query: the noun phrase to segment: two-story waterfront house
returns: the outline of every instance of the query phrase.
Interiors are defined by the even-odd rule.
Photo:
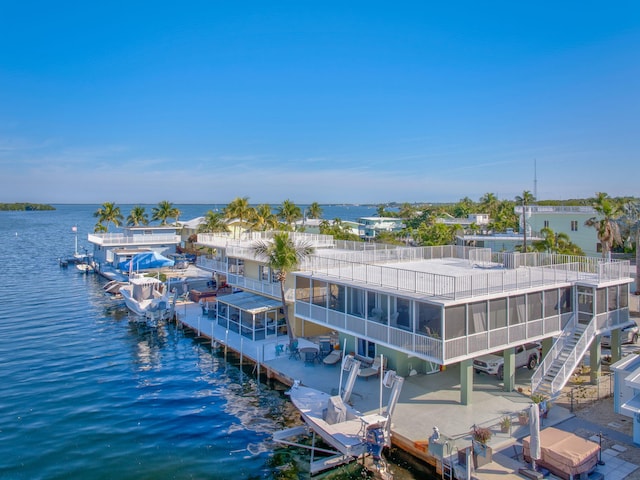
[[[539,253],[493,253],[490,249],[449,246],[424,248],[398,247],[356,242],[338,242],[327,236],[291,234],[316,246],[316,252],[304,262],[289,280],[286,294],[287,304],[297,337],[338,332],[350,351],[369,359],[384,353],[390,367],[405,376],[412,369],[424,372],[435,372],[443,366],[460,364],[461,402],[469,403],[473,386],[473,357],[505,350],[505,390],[513,390],[515,374],[515,346],[537,340],[543,342],[545,358],[532,377],[532,390],[553,396],[562,388],[589,348],[594,375],[599,371],[600,347],[599,334],[613,329],[612,342],[620,348],[615,332],[629,322],[629,289],[628,262],[585,257],[570,257]],[[199,243],[216,248],[217,257],[208,261],[211,270],[225,275],[228,283],[243,290],[255,302],[264,297],[265,306],[272,309],[278,331],[279,288],[271,271],[254,258],[251,245],[258,237],[254,234],[240,239],[200,234]],[[265,329],[265,335],[279,335],[267,327],[271,317],[258,318],[238,302],[219,297],[224,308],[235,308],[236,319],[227,312],[219,320],[255,339],[259,330]]]
[[[181,238],[176,232],[176,226],[159,226],[123,227],[122,232],[114,233],[94,233],[88,234],[88,240],[93,246],[93,257],[99,272],[111,268],[115,269],[120,262],[128,260],[138,253],[155,252],[164,256],[176,252],[176,246],[180,244]]]
[[[528,205],[524,207],[520,205],[515,207],[515,213],[519,215],[521,231],[526,220],[528,231],[539,233],[544,227],[549,228],[555,233],[564,233],[568,235],[572,243],[580,247],[586,256],[596,256],[601,253],[602,248],[598,239],[596,229],[585,225],[586,221],[598,215],[594,208],[587,206],[548,206]]]
[[[404,226],[402,218],[382,217],[362,217],[358,219],[358,233],[361,238],[366,240],[375,238],[380,232],[394,232],[402,230]]]

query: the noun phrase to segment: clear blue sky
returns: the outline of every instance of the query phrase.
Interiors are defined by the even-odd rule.
[[[380,203],[390,201],[456,201],[466,196],[476,200],[489,191],[506,200],[527,190],[534,192],[534,160],[537,164],[537,196],[541,199],[588,197],[601,190],[613,196],[640,194],[640,4],[636,1],[609,2],[431,1],[401,2],[318,1],[56,2],[0,0],[0,202],[115,203],[225,203],[241,195],[253,202]]]

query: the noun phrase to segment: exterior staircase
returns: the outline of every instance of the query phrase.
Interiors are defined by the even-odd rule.
[[[557,398],[568,381],[596,336],[596,323],[595,316],[585,323],[576,321],[575,315],[567,324],[559,337],[532,376],[531,381],[531,389],[532,395],[542,395],[551,400]]]

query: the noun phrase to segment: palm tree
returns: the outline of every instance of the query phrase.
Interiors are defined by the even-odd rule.
[[[101,231],[108,232],[109,224],[112,223],[117,227],[122,223],[123,219],[120,209],[114,202],[106,202],[94,213],[94,217],[98,218],[98,222],[95,229],[96,232]],[[98,224],[104,226],[104,230],[98,228]]]
[[[152,209],[152,221],[160,220],[160,225],[167,225],[167,220],[170,218],[175,218],[176,222],[177,222],[181,212],[173,206],[173,204],[165,200],[160,202],[159,202],[157,206]]]
[[[495,217],[496,212],[499,202],[499,201],[495,194],[491,193],[487,193],[480,198],[480,206],[482,210],[482,213],[486,213],[490,215],[490,217]]]
[[[471,211],[475,208],[475,204],[469,197],[465,197],[454,205],[453,211],[455,218],[466,218],[469,214],[474,213]]]
[[[523,229],[523,252],[527,253],[527,234],[526,213],[526,209],[527,205],[531,205],[535,200],[535,198],[531,192],[527,190],[524,190],[522,196],[516,196],[514,201],[518,204],[522,205],[523,209],[522,219]]]
[[[308,218],[314,219],[318,219],[322,217],[323,211],[321,207],[318,202],[314,202],[308,207],[307,214]]]
[[[251,217],[253,209],[249,204],[249,197],[237,197],[224,208],[224,214],[227,219],[238,219],[240,224],[241,229],[244,221]],[[236,231],[234,228],[234,236]]]
[[[621,215],[621,208],[619,204],[607,194],[602,192],[598,192],[592,206],[598,214],[598,217],[593,217],[585,221],[585,226],[596,228],[598,238],[602,247],[602,257],[607,259],[613,246],[622,242],[619,226],[615,220]]]
[[[279,223],[275,214],[273,214],[270,204],[260,204],[253,210],[252,215],[249,220],[250,220],[252,229],[261,231],[274,230],[278,228]]]
[[[199,225],[198,230],[199,233],[219,233],[230,232],[225,220],[224,216],[220,213],[210,210],[205,214],[205,218],[203,223]]]
[[[294,222],[302,218],[302,213],[300,208],[294,203],[288,199],[283,201],[283,203],[277,208],[276,216],[288,225],[290,229],[291,229]]]
[[[280,284],[281,296],[285,321],[289,338],[290,345],[291,347],[295,339],[295,335],[289,317],[285,297],[285,284],[288,273],[292,272],[303,260],[314,253],[315,249],[310,244],[302,242],[294,243],[289,236],[287,232],[279,232],[275,234],[270,242],[262,241],[255,242],[252,247],[255,256],[266,258],[266,263],[272,270],[277,272],[276,277]]]
[[[127,218],[127,226],[133,226],[148,225],[149,222],[147,214],[144,207],[140,206],[134,206],[130,212],[129,216]]]

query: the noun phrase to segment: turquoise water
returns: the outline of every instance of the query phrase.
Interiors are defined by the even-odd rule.
[[[61,269],[56,259],[73,254],[74,242],[71,226],[78,225],[80,247],[88,246],[85,235],[93,230],[95,206],[59,205],[53,212],[0,212],[0,364],[3,378],[0,387],[0,479],[158,479],[275,478],[278,470],[271,461],[275,447],[270,434],[288,425],[297,416],[277,385],[267,386],[191,337],[173,324],[152,328],[129,320],[125,309],[104,296],[101,287],[104,281],[95,275],[82,275],[73,268]],[[183,220],[203,214],[207,206],[181,206]],[[125,217],[130,208],[121,207]]]

